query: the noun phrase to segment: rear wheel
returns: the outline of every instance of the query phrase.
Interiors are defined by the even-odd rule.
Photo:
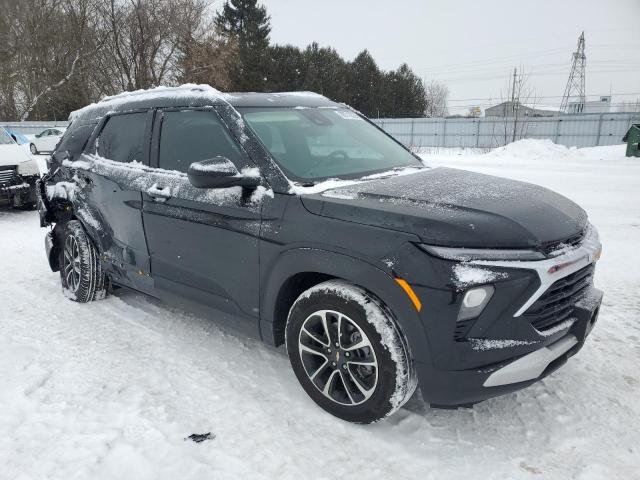
[[[402,406],[415,390],[416,381],[407,347],[390,314],[381,302],[364,290],[344,281],[332,280],[313,287],[298,298],[291,309],[287,325],[287,349],[292,367],[303,388],[316,403],[330,413],[345,420],[357,423],[371,423],[386,417]]]
[[[63,291],[67,297],[74,301],[83,303],[104,298],[106,291],[106,278],[96,249],[79,221],[71,220],[65,226],[63,242],[60,249],[60,274]]]

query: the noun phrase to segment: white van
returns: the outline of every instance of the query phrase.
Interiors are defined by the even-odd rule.
[[[36,204],[36,182],[39,178],[40,174],[37,162],[26,153],[2,127],[0,127],[0,206],[8,205],[19,208],[34,208]]]

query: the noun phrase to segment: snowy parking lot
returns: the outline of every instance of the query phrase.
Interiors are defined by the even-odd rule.
[[[535,479],[640,479],[640,239],[640,158],[624,158],[624,146],[568,149],[543,141],[521,141],[488,154],[442,151],[422,155],[429,165],[455,167],[532,182],[560,192],[583,206],[600,232],[604,253],[596,272],[596,285],[606,292],[599,322],[583,349],[561,369],[528,389],[457,411],[430,410],[417,395],[393,417],[371,426],[353,426],[330,416],[315,405],[298,384],[282,348],[275,349],[217,322],[170,308],[141,295],[120,291],[104,300],[82,306],[63,297],[57,273],[49,271],[43,251],[43,235],[35,212],[0,210],[0,479],[138,479],[314,478]],[[211,432],[211,438],[198,444],[187,439],[188,435]]]

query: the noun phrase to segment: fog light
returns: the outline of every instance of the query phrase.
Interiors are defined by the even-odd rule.
[[[494,293],[494,286],[489,285],[473,288],[467,291],[463,297],[462,304],[458,316],[458,321],[467,320],[476,317],[480,315]]]

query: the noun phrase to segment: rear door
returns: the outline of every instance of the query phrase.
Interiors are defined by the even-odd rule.
[[[258,318],[258,238],[262,201],[258,191],[243,190],[239,187],[219,189],[197,189],[189,183],[186,173],[191,162],[222,156],[232,161],[239,170],[255,166],[241,149],[214,109],[167,110],[157,113],[153,137],[152,164],[155,168],[156,181],[151,190],[144,194],[143,218],[151,260],[151,271],[156,289],[168,297],[181,298],[245,317]]]
[[[76,207],[76,213],[96,242],[100,245],[105,266],[116,283],[145,292],[152,292],[152,282],[149,276],[150,262],[142,222],[142,191],[148,187],[144,167],[148,162],[153,111],[110,115],[97,128],[87,145],[84,152],[73,165],[76,169],[77,182],[80,186]]]

